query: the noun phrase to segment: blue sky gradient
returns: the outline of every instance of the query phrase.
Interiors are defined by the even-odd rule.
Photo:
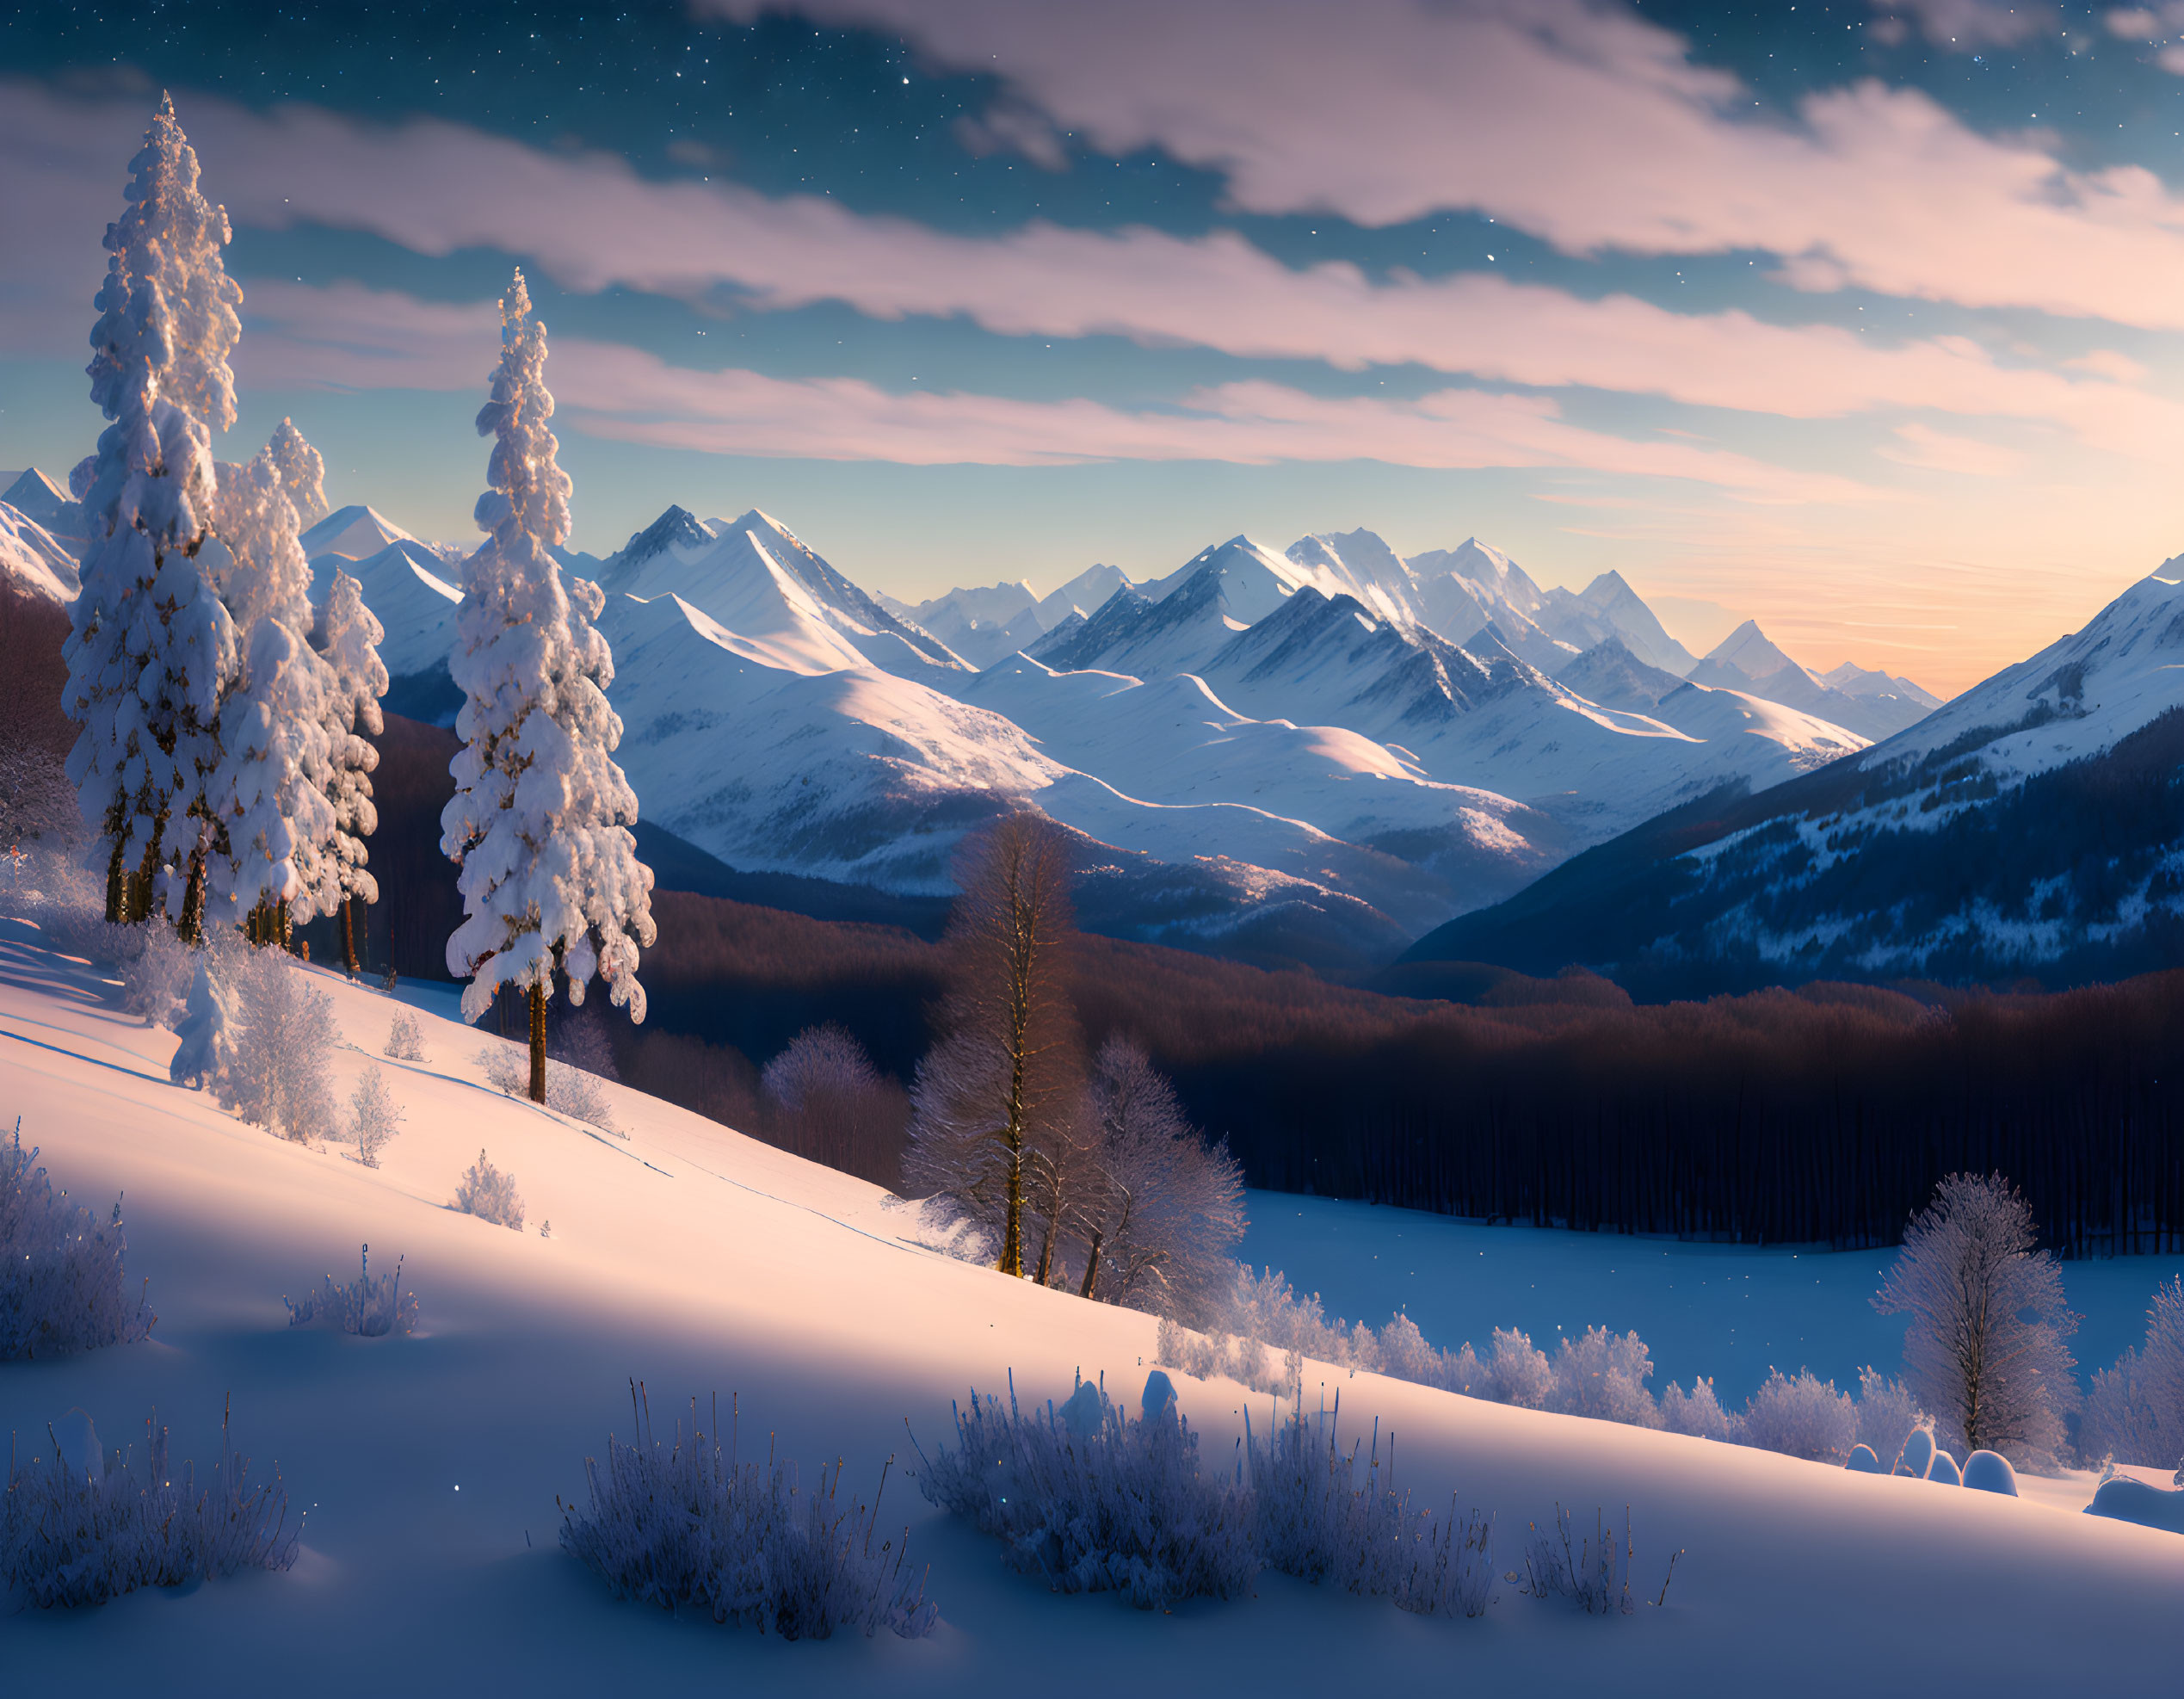
[[[229,263],[246,293],[234,458],[290,415],[327,455],[336,500],[367,500],[422,534],[463,538],[484,461],[470,425],[494,351],[492,299],[521,263],[548,326],[579,545],[604,553],[673,500],[708,513],[766,507],[867,585],[905,596],[1019,575],[1044,588],[1101,559],[1151,575],[1239,530],[1272,542],[1367,523],[1409,552],[1483,536],[1552,584],[1615,567],[1703,639],[1706,602],[1761,623],[1810,665],[1853,659],[1954,690],[2056,636],[2184,544],[2171,470],[2184,444],[2184,9],[1927,1],[1750,8],[1559,0],[1002,3],[1002,0],[704,0],[694,6],[32,6],[0,20],[0,461],[65,473],[97,433],[81,372],[104,227],[157,90],[168,86],[237,232]]]

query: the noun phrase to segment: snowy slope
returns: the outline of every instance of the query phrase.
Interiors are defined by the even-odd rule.
[[[83,510],[63,485],[34,466],[15,476],[0,472],[0,504],[9,505],[59,539],[80,540],[85,534]]]
[[[1549,857],[1505,822],[1519,812],[1500,799],[1429,783],[1385,751],[1348,733],[1259,726],[1228,711],[1189,680],[1148,691],[1112,675],[1057,675],[1026,660],[984,674],[950,674],[961,701],[869,665],[805,670],[787,668],[748,639],[676,597],[614,597],[602,619],[617,659],[612,699],[626,727],[619,758],[652,819],[733,865],[929,892],[949,890],[949,858],[965,831],[1022,800],[1099,842],[1185,867],[1211,857],[1236,864],[1240,901],[1264,874],[1362,897],[1409,932],[1513,889]],[[1358,852],[1338,837],[1391,830],[1441,833],[1490,864],[1493,875],[1459,891],[1391,857]],[[1043,726],[1060,741],[1052,749],[1026,725]]]
[[[1552,1506],[1631,1508],[1643,1579],[1681,1551],[1665,1609],[1605,1622],[1502,1588],[1484,1620],[1440,1622],[1270,1574],[1243,1600],[1139,1614],[1112,1597],[1058,1597],[1004,1568],[990,1541],[939,1518],[904,1478],[971,1387],[1059,1398],[1079,1371],[1134,1397],[1154,1347],[1154,1322],[941,1257],[881,1192],[617,1086],[606,1088],[629,1140],[614,1140],[486,1087],[472,1059],[490,1040],[425,1011],[425,1063],[381,1063],[409,1119],[379,1168],[266,1136],[164,1080],[174,1039],[114,1013],[96,975],[25,944],[11,924],[0,944],[0,1044],[11,1099],[59,1183],[88,1201],[127,1192],[131,1274],[146,1276],[161,1319],[152,1343],[0,1372],[0,1420],[26,1444],[74,1406],[120,1444],[156,1406],[180,1456],[206,1457],[230,1402],[238,1443],[310,1512],[296,1569],[132,1597],[89,1613],[0,1616],[0,1659],[21,1691],[228,1692],[244,1656],[255,1683],[319,1696],[713,1691],[933,1696],[1036,1690],[1053,1696],[1352,1690],[1362,1668],[1390,1691],[1439,1691],[1454,1670],[1484,1691],[2038,1694],[2169,1690],[2184,1541],[2077,1512],[2083,1479],[2014,1499],[1860,1476],[1760,1451],[1498,1406],[1309,1365],[1307,1387],[1340,1393],[1343,1436],[1399,1432],[1402,1475],[1427,1504],[1474,1504],[1496,1512],[1497,1569]],[[811,1471],[839,1455],[866,1494],[893,1456],[882,1522],[909,1531],[942,1622],[931,1640],[788,1643],[616,1601],[554,1547],[555,1498],[583,1499],[583,1461],[630,1429],[630,1381],[640,1381],[663,1426],[688,1397],[738,1396],[746,1456],[768,1446]],[[419,1337],[370,1341],[287,1329],[280,1295],[353,1266],[364,1241],[376,1267],[398,1255],[423,1311]],[[553,1233],[509,1233],[442,1207],[482,1144]],[[341,1090],[383,1046],[395,1002],[319,973],[342,1036]],[[1176,1376],[1183,1408],[1213,1457],[1227,1456],[1246,1396],[1234,1383]]]
[[[447,565],[427,547],[406,537],[360,560],[330,552],[312,559],[312,600],[322,606],[338,570],[358,580],[364,603],[381,622],[386,633],[379,652],[391,677],[398,678],[446,666],[452,652],[460,590],[443,576]]]
[[[18,592],[65,602],[74,600],[80,586],[75,554],[40,524],[5,501],[0,501],[0,578]]]

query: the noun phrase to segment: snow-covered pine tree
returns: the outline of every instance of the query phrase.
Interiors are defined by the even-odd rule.
[[[289,419],[285,417],[272,435],[268,451],[305,528],[327,516],[331,508],[324,491],[324,464],[321,455]]]
[[[324,657],[333,676],[327,698],[330,759],[327,794],[334,818],[334,836],[319,868],[320,908],[338,910],[346,968],[353,978],[359,971],[355,929],[355,904],[378,900],[377,882],[366,866],[369,856],[363,840],[376,830],[377,818],[370,777],[379,760],[372,739],[382,734],[384,723],[379,701],[388,687],[388,676],[377,650],[384,630],[363,602],[359,581],[337,568],[320,623]]]
[[[67,767],[86,819],[108,855],[108,917],[138,920],[148,915],[155,863],[180,791],[193,779],[235,649],[232,626],[195,560],[214,502],[209,426],[232,423],[232,386],[226,360],[239,329],[233,308],[241,298],[219,256],[229,233],[225,213],[199,194],[197,162],[164,96],[132,167],[126,209],[103,238],[109,259],[92,337],[91,398],[108,419],[83,494],[92,536],[83,561],[83,592],[71,606],[65,710],[83,728]]]
[[[457,791],[442,812],[443,851],[457,862],[467,917],[447,945],[450,971],[468,979],[463,1012],[472,1021],[484,1016],[502,984],[522,987],[530,1003],[530,1098],[546,1102],[545,1012],[557,967],[566,972],[570,1000],[578,1004],[595,971],[608,982],[611,1000],[641,1022],[646,1002],[636,973],[639,949],[656,936],[648,904],[653,875],[635,857],[636,798],[612,757],[622,730],[603,693],[614,677],[610,649],[594,623],[604,602],[598,585],[577,578],[565,584],[552,549],[567,540],[569,479],[558,466],[552,399],[544,380],[546,342],[519,270],[502,303],[503,351],[477,429],[497,438],[475,518],[489,537],[467,563],[451,672],[466,697],[456,724],[464,744],[451,764]]]
[[[238,634],[244,661],[226,695],[219,720],[219,766],[207,789],[224,839],[212,862],[212,887],[226,920],[249,922],[255,943],[285,941],[289,920],[321,911],[322,868],[334,845],[336,816],[329,795],[334,761],[329,726],[336,686],[333,670],[310,646],[309,569],[298,539],[298,518],[268,449],[243,466],[223,467],[217,507],[220,539],[229,559],[219,585]]]

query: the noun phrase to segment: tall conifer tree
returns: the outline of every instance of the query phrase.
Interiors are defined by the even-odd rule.
[[[467,563],[451,672],[466,697],[456,726],[464,744],[451,765],[457,792],[442,812],[443,851],[458,862],[467,918],[447,942],[450,971],[468,979],[463,1011],[473,1021],[486,1012],[501,985],[521,987],[529,1000],[532,1099],[545,1102],[545,1012],[558,969],[565,973],[570,1001],[579,1004],[595,971],[608,982],[611,1000],[642,1020],[645,998],[636,973],[639,949],[655,937],[649,902],[652,875],[635,857],[636,798],[612,757],[622,729],[604,694],[613,677],[611,650],[594,623],[604,603],[596,584],[563,578],[552,549],[567,541],[570,479],[558,466],[552,398],[545,383],[546,340],[519,270],[502,303],[503,351],[477,429],[497,438],[475,518],[489,537]]]

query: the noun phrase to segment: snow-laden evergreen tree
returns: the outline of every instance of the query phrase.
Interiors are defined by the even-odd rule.
[[[503,303],[503,354],[477,429],[497,438],[475,518],[489,538],[467,563],[451,672],[466,697],[455,728],[464,742],[451,767],[457,791],[442,812],[443,851],[459,864],[466,917],[447,945],[450,971],[470,980],[462,1004],[466,1018],[480,1018],[503,984],[522,988],[530,1005],[531,1099],[546,1102],[545,1012],[557,969],[565,972],[571,1003],[578,1004],[594,972],[607,981],[611,999],[642,1021],[646,1000],[637,978],[639,948],[655,938],[649,899],[653,875],[635,857],[636,798],[612,757],[622,729],[604,694],[614,676],[610,647],[594,623],[604,602],[596,584],[564,579],[552,550],[567,540],[570,479],[558,466],[552,399],[544,380],[546,343],[519,270]]]
[[[285,417],[270,438],[268,451],[296,510],[301,526],[307,528],[329,515],[331,507],[324,491],[324,465],[322,456],[288,418]]]
[[[321,911],[338,911],[346,967],[352,978],[359,972],[355,926],[356,904],[378,901],[376,880],[367,869],[368,853],[364,840],[376,830],[377,818],[370,777],[379,760],[373,739],[381,735],[384,724],[379,702],[390,682],[377,647],[384,629],[364,603],[359,581],[337,568],[320,623],[323,653],[331,674],[326,726],[330,751],[326,794],[333,816],[333,836],[315,875],[315,906]]]
[[[337,820],[331,800],[334,755],[329,722],[336,714],[335,671],[310,647],[309,568],[298,540],[298,517],[269,449],[242,466],[223,468],[216,512],[227,562],[219,579],[224,601],[238,633],[243,661],[225,695],[218,725],[219,765],[205,787],[221,839],[213,857],[212,890],[226,920],[251,922],[254,942],[285,940],[288,920],[331,910],[322,867],[333,850]]]
[[[237,994],[213,969],[210,951],[197,951],[194,973],[176,1029],[179,1043],[170,1063],[170,1080],[176,1084],[221,1093],[236,1057],[239,1030]]]
[[[71,605],[66,711],[83,727],[67,769],[108,862],[108,917],[140,919],[149,911],[152,877],[178,791],[188,791],[234,656],[234,629],[196,559],[215,501],[209,427],[231,423],[234,401],[227,358],[238,331],[239,291],[226,276],[219,250],[229,237],[225,214],[198,192],[198,163],[164,97],[132,166],[127,208],[103,238],[109,259],[92,337],[91,398],[108,419],[83,496],[91,536],[83,560],[83,592]]]

